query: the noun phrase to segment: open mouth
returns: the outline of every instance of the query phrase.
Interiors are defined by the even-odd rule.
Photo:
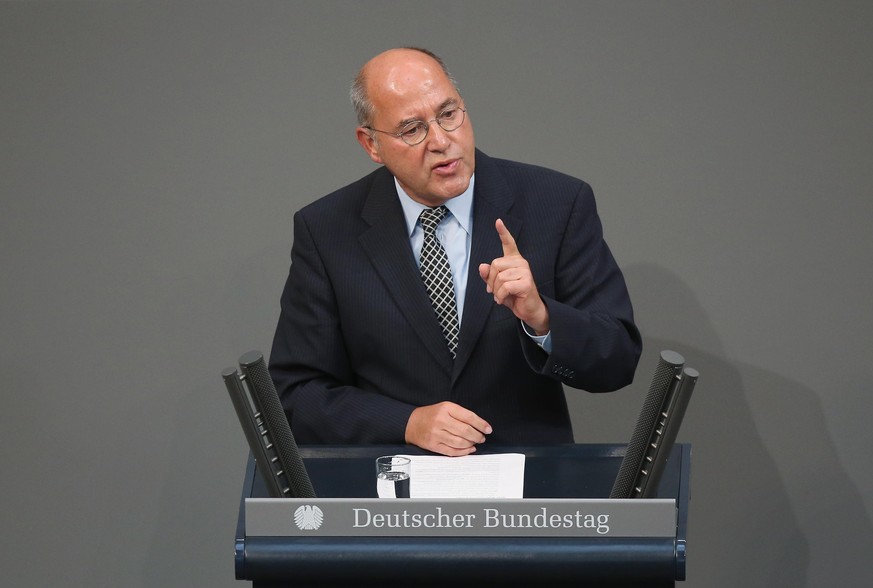
[[[454,173],[460,164],[460,160],[455,159],[447,162],[441,163],[433,167],[433,172],[440,174],[447,174]]]

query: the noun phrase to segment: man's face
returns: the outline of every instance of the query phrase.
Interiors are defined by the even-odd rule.
[[[429,122],[429,131],[423,142],[411,147],[400,138],[358,127],[357,138],[374,162],[385,165],[411,198],[428,206],[437,206],[465,191],[474,172],[475,162],[474,136],[470,120],[467,116],[462,125],[451,132],[444,131],[433,119],[448,108],[463,106],[460,96],[437,62],[420,52],[397,50],[376,57],[367,64],[368,94],[376,110],[371,125],[375,129],[395,133],[411,121],[420,120]]]

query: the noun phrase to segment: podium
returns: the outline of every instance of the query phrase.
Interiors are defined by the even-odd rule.
[[[368,537],[246,536],[246,498],[269,497],[250,455],[241,497],[235,545],[235,578],[252,582],[253,588],[305,587],[430,586],[550,586],[646,588],[674,587],[677,580],[685,580],[691,446],[687,444],[675,444],[662,477],[657,498],[674,500],[676,513],[675,535],[667,536],[578,537],[508,536],[468,537],[424,536]],[[608,497],[626,449],[626,445],[598,444],[576,444],[570,445],[490,448],[495,453],[522,453],[526,455],[524,499],[604,499]],[[300,450],[318,498],[376,499],[374,459],[380,455],[425,453],[412,446],[366,445],[362,446],[302,446]]]

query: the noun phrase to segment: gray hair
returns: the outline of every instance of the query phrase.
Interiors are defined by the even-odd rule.
[[[355,111],[359,125],[364,126],[368,126],[372,121],[375,109],[367,94],[366,87],[366,78],[364,74],[364,68],[362,68],[354,78],[350,88],[350,98]],[[431,51],[423,48],[415,47],[404,47],[402,48],[420,52],[432,58],[438,63],[449,80],[458,92],[460,94],[457,82],[449,71],[444,61],[437,55]]]

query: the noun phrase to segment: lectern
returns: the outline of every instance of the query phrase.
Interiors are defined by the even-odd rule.
[[[250,456],[245,476],[236,534],[235,567],[237,579],[251,581],[254,588],[302,587],[433,586],[599,586],[665,588],[685,578],[691,447],[687,444],[676,444],[672,449],[654,501],[664,503],[667,498],[675,512],[675,530],[650,536],[532,536],[387,536],[372,537],[348,536],[260,536],[246,533],[246,499],[269,496]],[[563,502],[570,498],[597,501],[608,498],[627,446],[596,443],[539,447],[502,447],[495,451],[526,454],[524,499]],[[413,446],[302,446],[301,453],[318,498],[376,499],[374,459],[380,455],[423,453]],[[638,507],[640,499],[612,501],[611,508]]]

